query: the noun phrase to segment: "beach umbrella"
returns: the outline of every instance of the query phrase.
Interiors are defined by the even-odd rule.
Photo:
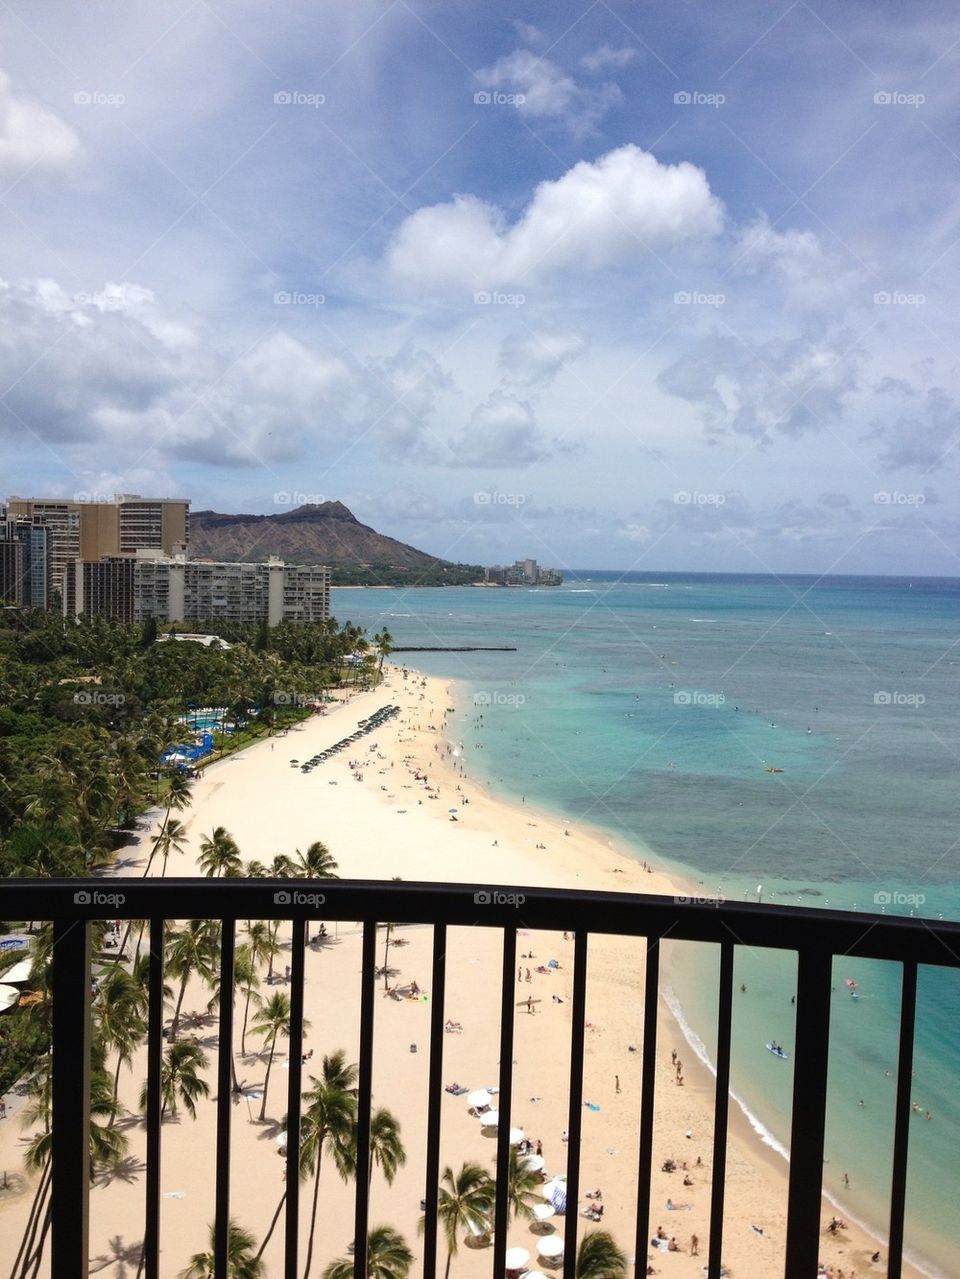
[[[29,979],[32,966],[32,960],[28,958],[20,961],[5,971],[3,975],[5,983],[12,984],[26,983]]]
[[[532,1211],[538,1222],[545,1222],[555,1215],[555,1210],[551,1204],[547,1203],[535,1205]]]
[[[565,1179],[555,1178],[553,1180],[545,1184],[543,1188],[543,1195],[546,1200],[551,1203],[558,1214],[565,1214],[567,1196]]]
[[[541,1271],[528,1271],[526,1273],[525,1279],[546,1279],[546,1277]]]
[[[518,1145],[524,1138],[524,1130],[517,1128],[511,1128],[509,1131],[509,1144],[512,1146]]]
[[[473,1107],[479,1109],[485,1108],[490,1106],[492,1101],[492,1094],[486,1089],[478,1089],[468,1095],[467,1100],[468,1104]]]
[[[286,1152],[288,1140],[286,1131],[282,1131],[276,1136],[275,1141],[280,1152]]]
[[[495,1110],[490,1110],[480,1116],[482,1126],[487,1127],[496,1127],[499,1122],[499,1112]]]
[[[520,1247],[508,1248],[505,1254],[505,1267],[508,1271],[521,1269],[529,1261],[530,1257],[528,1250]]]
[[[540,1256],[547,1259],[556,1259],[563,1255],[564,1249],[564,1244],[563,1239],[555,1235],[551,1235],[537,1241],[537,1251]]]
[[[521,1162],[521,1166],[529,1171],[538,1172],[542,1172],[544,1168],[544,1157],[534,1154],[530,1154],[522,1158]]]
[[[0,984],[0,1013],[8,1011],[12,1007],[16,1006],[20,998],[20,992],[15,986],[4,984]]]

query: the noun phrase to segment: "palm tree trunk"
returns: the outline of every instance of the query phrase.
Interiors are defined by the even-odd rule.
[[[452,1249],[448,1249],[447,1259],[446,1263],[444,1279],[449,1279],[452,1259]]]
[[[118,1099],[119,1077],[123,1062],[122,1054],[118,1053],[118,1060],[114,1078],[113,1095],[113,1099],[115,1107]],[[111,1113],[108,1126],[113,1128],[116,1116],[116,1110]]]
[[[310,1230],[308,1240],[308,1246],[303,1279],[309,1279],[312,1260],[318,1200],[319,1180],[321,1165],[321,1147],[318,1148],[314,1188],[313,1192]]]
[[[270,1055],[268,1060],[268,1064],[264,1082],[264,1089],[261,1109],[259,1118],[262,1123],[265,1119],[265,1115],[268,1093],[268,1086],[274,1053],[277,1034],[275,1032],[271,1039]]]
[[[251,988],[247,987],[241,1038],[241,1051],[242,1055],[246,1056],[245,1038],[247,1030],[249,1005],[251,996]]]
[[[48,1187],[51,1170],[49,1158],[43,1167],[33,1202],[29,1211],[27,1221],[19,1247],[10,1272],[10,1279],[14,1279],[24,1257],[28,1255],[40,1216]]]
[[[286,1200],[287,1192],[285,1188],[275,1212],[269,1228],[261,1243],[260,1247],[256,1255],[255,1260],[260,1259],[275,1229]]]
[[[171,1043],[175,1042],[177,1038],[179,1027],[179,1020],[181,1008],[189,975],[189,969],[183,977],[171,1027],[170,1039]]]

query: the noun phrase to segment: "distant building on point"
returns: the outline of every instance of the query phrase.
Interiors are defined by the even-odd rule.
[[[559,570],[538,566],[536,559],[529,559],[516,560],[512,566],[496,566],[486,567],[484,571],[484,581],[488,584],[509,586],[528,585],[555,586],[562,584],[563,578]]]

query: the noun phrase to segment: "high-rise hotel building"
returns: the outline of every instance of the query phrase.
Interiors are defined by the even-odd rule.
[[[181,499],[151,498],[125,494],[116,496],[110,501],[90,501],[10,497],[7,506],[7,519],[38,521],[48,530],[49,590],[62,594],[65,565],[75,560],[96,561],[106,556],[137,552],[142,549],[168,554],[189,542],[189,502]]]

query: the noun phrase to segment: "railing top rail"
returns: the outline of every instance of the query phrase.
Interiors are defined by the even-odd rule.
[[[6,919],[198,918],[247,919],[401,920],[405,923],[576,930],[624,936],[644,936],[790,950],[814,949],[838,955],[960,967],[960,923],[896,916],[720,900],[505,885],[420,883],[401,881],[167,878],[161,879],[0,879],[0,914]]]

